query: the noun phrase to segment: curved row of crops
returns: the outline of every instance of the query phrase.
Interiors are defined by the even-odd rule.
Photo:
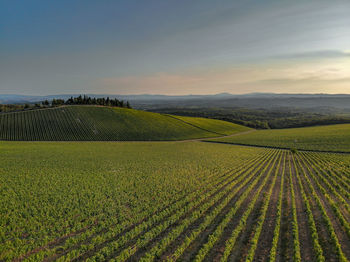
[[[1,196],[5,201],[0,204],[0,211],[6,215],[1,218],[1,260],[62,261],[218,261],[280,261],[285,258],[295,261],[348,261],[350,257],[350,156],[321,153],[292,153],[285,150],[278,150],[192,142],[188,143],[128,143],[124,144],[90,143],[73,144],[67,143],[1,143],[4,164],[0,167],[1,177]],[[290,209],[289,216],[283,214]],[[291,243],[284,248],[284,242]]]

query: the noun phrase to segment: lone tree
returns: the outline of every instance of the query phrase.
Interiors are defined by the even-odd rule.
[[[298,150],[295,148],[291,148],[290,150],[292,154],[294,154],[298,153]]]

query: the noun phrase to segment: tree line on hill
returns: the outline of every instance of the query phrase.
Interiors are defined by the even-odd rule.
[[[76,97],[72,97],[66,100],[62,99],[53,99],[51,103],[52,106],[69,105],[96,105],[105,106],[120,107],[131,108],[130,104],[128,101],[124,102],[123,100],[119,100],[115,98],[114,99],[108,98],[110,97],[104,98],[98,98],[92,97],[94,98],[85,95],[83,96],[79,95],[81,96]],[[45,103],[49,103],[47,100],[43,102]]]
[[[131,108],[129,101],[124,102],[123,100],[119,100],[115,98],[113,99],[108,97],[106,98],[100,98],[90,97],[85,95],[83,96],[82,95],[75,97],[71,97],[67,100],[61,99],[53,99],[52,101],[46,100],[37,103],[29,104],[28,103],[24,104],[0,104],[0,112],[6,112],[21,111],[25,110],[45,108],[56,107],[66,105],[89,105],[108,106],[112,107]]]

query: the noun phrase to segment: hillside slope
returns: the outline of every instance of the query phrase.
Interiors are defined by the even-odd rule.
[[[168,115],[174,118],[190,124],[203,130],[205,130],[216,133],[221,136],[226,135],[231,135],[235,133],[242,132],[246,131],[250,129],[244,126],[235,124],[234,127],[235,132],[231,132],[233,131],[232,127],[233,124],[230,122],[205,118],[195,117],[189,117],[173,115]]]
[[[273,130],[260,130],[247,134],[243,134],[238,136],[216,139],[213,140],[223,142],[243,144],[250,145],[267,146],[287,148],[294,148],[308,150],[344,152],[350,152],[350,124],[339,124],[337,125],[319,126],[311,127],[297,128]]]
[[[179,119],[173,116],[147,112],[132,109],[88,106],[68,106],[64,107],[18,112],[0,114],[0,140],[31,141],[142,141],[179,140],[220,136],[248,130],[248,128],[227,122],[216,120],[196,118],[189,118]]]

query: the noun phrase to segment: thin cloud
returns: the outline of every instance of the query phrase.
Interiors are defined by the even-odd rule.
[[[289,59],[324,59],[343,58],[350,58],[350,52],[346,51],[332,50],[320,50],[318,51],[312,51],[308,52],[294,53],[282,55],[274,56],[270,58],[275,59],[284,59],[282,60]]]
[[[116,90],[122,94],[157,93],[172,95],[199,94],[212,94],[224,92],[237,93],[242,93],[262,91],[271,92],[311,92],[331,92],[350,93],[350,64],[348,59],[333,59],[323,63],[318,62],[306,63],[269,63],[257,65],[243,65],[234,67],[218,68],[211,70],[191,70],[180,73],[162,73],[144,76],[114,77],[98,79],[97,84],[109,92]]]

